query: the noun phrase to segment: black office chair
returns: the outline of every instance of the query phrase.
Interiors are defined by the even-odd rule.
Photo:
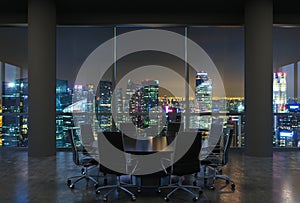
[[[96,194],[100,194],[102,190],[111,189],[103,195],[103,201],[107,201],[107,196],[115,190],[115,189],[123,191],[131,196],[131,200],[133,201],[137,200],[134,194],[126,188],[133,187],[138,188],[137,186],[130,184],[122,183],[120,179],[122,175],[130,175],[133,173],[136,166],[128,170],[126,160],[123,143],[122,134],[121,132],[104,132],[98,134],[99,153],[100,165],[100,171],[106,175],[110,174],[111,175],[117,175],[117,180],[116,184],[110,185],[101,186],[96,189]],[[110,147],[116,148],[121,151],[117,155],[110,150],[112,150]],[[113,164],[113,167],[107,167],[107,163]]]
[[[168,145],[172,143],[174,140],[176,136],[180,130],[181,124],[182,126],[184,125],[179,122],[168,122],[166,132],[167,143]]]
[[[162,164],[165,169],[166,173],[174,176],[174,175],[179,177],[179,181],[173,185],[171,176],[170,179],[170,184],[166,186],[159,187],[158,190],[160,193],[162,189],[174,189],[164,197],[165,201],[169,201],[170,196],[180,189],[187,192],[193,196],[193,201],[198,200],[199,196],[194,192],[189,189],[197,189],[199,194],[202,194],[203,192],[201,187],[193,185],[183,185],[182,178],[186,175],[190,175],[195,178],[194,174],[198,173],[200,170],[200,164],[199,155],[201,148],[202,139],[201,137],[201,133],[191,132],[179,132],[176,137],[175,144],[175,148],[173,156],[173,160],[171,160],[171,166],[167,168],[164,167],[165,164]],[[183,156],[181,150],[189,148]],[[174,160],[178,160],[175,163]]]
[[[77,146],[76,147],[74,129],[69,129],[68,133],[73,154],[73,161],[77,166],[81,166],[81,175],[69,177],[67,180],[67,184],[72,190],[75,186],[75,184],[81,180],[85,179],[87,184],[88,184],[89,180],[93,182],[95,187],[98,187],[98,182],[95,178],[99,178],[99,174],[94,176],[95,175],[89,175],[89,170],[93,168],[98,166],[98,163],[93,157],[89,156],[85,149],[81,146]],[[73,181],[72,183],[72,179],[76,179]]]
[[[84,124],[80,124],[80,130],[81,142],[84,149],[84,152],[89,155],[90,155],[95,158],[98,156],[98,151],[97,146],[94,145],[95,140],[93,131],[92,126],[91,124],[83,123]]]
[[[212,179],[212,184],[208,186],[210,190],[214,190],[216,188],[215,185],[215,181],[218,179],[222,179],[226,181],[226,185],[220,188],[220,190],[221,190],[226,187],[230,182],[231,184],[231,188],[233,192],[235,189],[235,183],[231,180],[229,176],[227,175],[222,174],[222,167],[226,165],[228,163],[229,157],[229,152],[232,141],[233,135],[233,129],[229,129],[229,133],[224,134],[223,139],[223,146],[217,146],[215,150],[208,156],[205,159],[201,160],[201,165],[204,166],[204,172],[206,172],[207,168],[213,170]],[[206,177],[204,176],[204,178],[208,178]]]

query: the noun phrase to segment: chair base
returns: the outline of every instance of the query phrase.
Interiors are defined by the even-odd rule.
[[[234,181],[232,181],[228,175],[223,175],[221,169],[216,167],[206,166],[204,169],[204,179],[207,179],[205,180],[212,178],[212,184],[206,186],[209,188],[207,189],[214,190],[216,189],[215,184],[215,183],[217,179],[221,179],[226,181],[226,185],[223,186],[218,189],[220,191],[227,187],[230,183],[231,185],[231,190],[234,191],[235,189],[235,185]],[[207,169],[209,169],[213,171],[213,174],[207,175],[205,174]]]
[[[126,193],[131,196],[131,200],[134,201],[136,200],[135,194],[126,188],[129,187],[133,187],[138,189],[140,187],[130,184],[121,184],[120,179],[120,177],[118,177],[117,180],[117,184],[113,185],[109,185],[101,186],[96,189],[96,194],[100,194],[102,190],[110,189],[103,195],[103,201],[107,201],[108,200],[108,196],[115,190],[121,190],[125,192]]]
[[[90,175],[86,172],[89,170],[83,168],[81,172],[82,174],[83,175],[73,176],[68,178],[67,181],[67,185],[70,189],[74,189],[76,183],[84,179],[86,180],[86,185],[90,181],[94,183],[95,188],[97,188],[99,184],[98,182],[98,178],[101,176],[97,175]],[[72,183],[72,179],[76,179],[73,181]]]
[[[216,175],[214,178],[212,187],[215,187],[214,184],[217,179],[221,179],[226,181],[226,185],[223,186],[219,188],[219,191],[223,190],[225,188],[230,184],[231,184],[231,190],[234,191],[235,191],[235,183],[231,180],[229,176],[225,175]]]
[[[170,196],[174,194],[176,191],[181,190],[185,191],[193,196],[193,201],[197,201],[199,199],[199,195],[203,194],[202,188],[200,186],[190,185],[184,185],[183,186],[181,178],[180,180],[179,178],[179,182],[175,184],[171,184],[166,186],[162,186],[158,188],[158,192],[161,192],[162,189],[173,189],[172,191],[167,194],[164,198],[165,201],[169,201]],[[198,190],[198,194],[197,194],[190,190],[190,189],[194,189]]]

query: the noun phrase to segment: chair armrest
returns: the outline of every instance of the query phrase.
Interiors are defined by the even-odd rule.
[[[170,158],[163,158],[165,157],[161,158],[161,161],[160,159],[162,168],[166,174],[169,174],[168,170],[167,172],[167,168],[166,165],[168,165],[164,163],[169,162],[170,165],[172,166],[172,164],[173,160]],[[172,169],[173,167],[171,167],[171,172],[172,174]]]
[[[136,158],[130,158],[128,159],[127,157],[126,162],[126,172],[130,174],[132,174],[138,170],[138,167],[137,169],[139,162],[140,161]],[[134,163],[132,168],[129,168],[129,167],[133,161],[136,163]]]

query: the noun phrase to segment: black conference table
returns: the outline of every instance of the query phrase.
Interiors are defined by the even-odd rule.
[[[123,138],[124,146],[124,151],[131,154],[141,155],[155,153],[163,151],[168,151],[168,152],[172,151],[172,147],[167,145],[167,140],[166,136],[157,136],[141,137],[133,138],[125,135]]]

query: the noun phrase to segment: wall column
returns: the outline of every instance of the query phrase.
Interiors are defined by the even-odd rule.
[[[273,152],[272,147],[272,137],[273,132],[272,125],[273,121],[272,102],[272,86],[273,76],[272,39],[273,17],[273,0],[246,0],[245,5],[245,114],[246,118],[245,133],[245,154],[250,156],[267,157],[271,157]]]
[[[29,142],[28,146],[29,156],[35,157],[50,156],[56,154],[55,126],[56,110],[55,102],[56,98],[56,19],[56,8],[54,0],[28,0],[28,51],[29,67],[28,72],[29,94]]]

